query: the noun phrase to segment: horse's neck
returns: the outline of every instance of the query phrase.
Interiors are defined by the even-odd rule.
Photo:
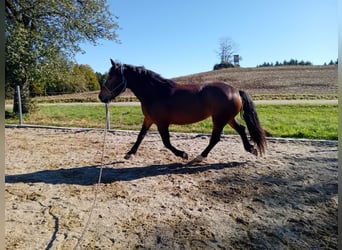
[[[139,100],[141,102],[142,102],[149,98],[148,93],[149,92],[148,89],[149,89],[146,83],[140,79],[138,75],[133,74],[127,77],[127,86],[134,94]]]

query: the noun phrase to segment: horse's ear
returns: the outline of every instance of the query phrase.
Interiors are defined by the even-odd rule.
[[[115,66],[115,62],[111,59],[110,59],[112,66]]]

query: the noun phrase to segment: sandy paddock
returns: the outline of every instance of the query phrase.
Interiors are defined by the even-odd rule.
[[[224,136],[205,161],[196,165],[189,165],[164,148],[158,134],[149,133],[135,156],[128,160],[122,158],[136,139],[137,132],[112,131],[107,133],[104,159],[106,164],[103,170],[102,183],[99,187],[96,204],[88,227],[79,243],[79,249],[337,249],[337,168],[337,141],[325,141],[269,139],[267,155],[259,159],[245,152],[238,136]],[[102,130],[69,130],[22,128],[5,128],[6,165],[5,173],[6,249],[74,249],[90,215],[100,168],[104,134]],[[193,158],[199,154],[208,143],[209,137],[205,135],[185,134],[172,134],[171,140],[174,145],[186,151]]]

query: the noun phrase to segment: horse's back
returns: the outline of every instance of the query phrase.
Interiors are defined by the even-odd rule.
[[[225,105],[229,105],[233,102],[240,100],[239,90],[231,85],[225,82],[209,82],[207,83],[199,84],[199,88],[198,97],[203,101],[207,103],[206,105],[211,105],[216,104],[221,106]]]

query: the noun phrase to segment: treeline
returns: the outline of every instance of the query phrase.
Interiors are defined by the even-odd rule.
[[[264,62],[263,64],[259,65],[256,66],[259,67],[268,67],[285,66],[309,66],[313,65],[310,61],[306,61],[302,60],[301,61],[294,59],[292,59],[288,61],[284,60],[285,61],[281,62],[276,61],[275,63],[271,62]],[[329,63],[330,64],[324,63],[324,65],[333,65],[338,64],[338,60],[335,61],[335,63],[332,59]]]
[[[304,60],[299,61],[295,59],[292,59],[288,61],[284,60],[283,62],[276,61],[275,63],[271,62],[264,62],[263,64],[259,65],[256,66],[259,67],[266,67],[283,66],[298,66],[296,65],[304,66],[308,66],[313,64],[309,61],[302,61]]]
[[[77,93],[82,92],[99,90],[102,83],[103,84],[107,76],[107,73],[103,74],[98,72],[95,73],[92,68],[88,65],[77,64],[72,62],[64,62],[63,66],[59,65],[55,65],[57,69],[53,72],[50,70],[48,75],[35,79],[30,86],[29,93],[30,97],[42,96],[57,95],[71,93]],[[6,98],[12,98],[15,91],[15,87],[14,84],[6,84],[5,87]]]
[[[338,59],[336,59],[336,61],[331,60],[328,64],[326,63],[324,63],[324,66],[329,65],[338,65]]]

